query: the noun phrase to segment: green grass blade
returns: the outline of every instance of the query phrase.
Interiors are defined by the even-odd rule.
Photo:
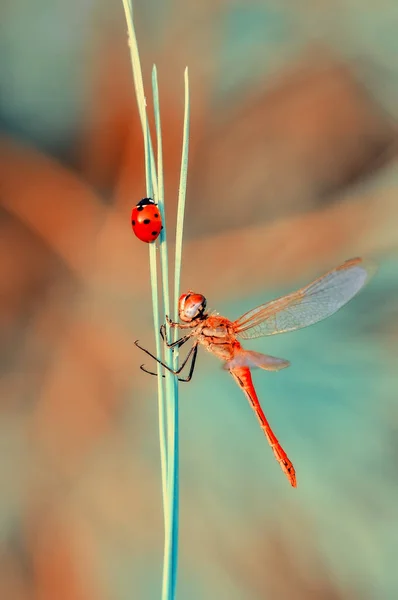
[[[165,539],[163,573],[162,600],[174,600],[176,592],[178,553],[179,474],[178,407],[178,379],[167,372],[164,380],[161,376],[161,367],[157,364],[159,411],[159,429],[162,476],[162,487],[165,523]],[[146,181],[147,195],[154,198],[159,207],[164,228],[159,237],[160,260],[162,275],[162,300],[164,312],[170,316],[170,301],[166,225],[164,203],[163,162],[159,96],[156,67],[153,68],[152,83],[157,143],[157,165],[155,166],[154,155],[147,117],[143,81],[136,36],[134,31],[132,4],[130,0],[123,0],[129,36],[129,42],[135,90],[144,139]],[[174,320],[177,320],[177,304],[179,292],[182,251],[182,241],[186,188],[188,157],[189,123],[189,99],[188,72],[186,68],[185,73],[185,104],[182,160],[180,178],[176,238],[174,304]],[[159,301],[157,263],[157,247],[154,243],[149,245],[149,250],[154,324],[157,356],[161,356],[159,309]],[[178,350],[173,353],[168,349],[164,349],[166,364],[178,364]]]
[[[174,554],[173,565],[171,598],[175,598],[176,590],[178,561],[179,501],[179,413],[178,394],[174,395],[174,404],[168,404],[167,420],[169,425],[168,430],[170,438],[168,443],[169,451],[169,474],[168,478],[169,504],[171,508],[171,542]],[[178,321],[178,304],[180,285],[182,254],[182,244],[185,204],[189,146],[189,123],[190,111],[188,70],[186,67],[184,75],[185,101],[183,133],[183,141],[177,215],[175,259],[174,284],[174,321]],[[178,363],[178,356],[175,351],[173,363],[175,369]]]
[[[188,68],[186,68],[184,74],[185,102],[183,136],[182,158],[181,163],[177,216],[175,256],[174,284],[174,311],[173,320],[178,320],[178,300],[180,293],[180,280],[182,257],[182,250],[183,230],[185,207],[187,179],[188,166],[189,144],[190,114],[189,83]]]
[[[165,514],[165,537],[162,600],[167,600],[175,598],[175,582],[176,566],[178,559],[178,538],[174,536],[175,528],[174,524],[178,519],[178,503],[176,508],[172,479],[174,475],[176,460],[178,461],[178,452],[176,455],[174,440],[175,435],[174,418],[174,408],[178,403],[178,380],[170,373],[166,371],[167,446],[168,457],[167,474],[167,488],[168,492],[167,501],[167,510]],[[159,95],[156,66],[153,66],[152,82],[157,140],[158,192],[158,202],[164,227],[160,241],[160,256],[162,272],[162,285],[165,314],[170,315],[170,301],[167,245],[166,240],[166,227],[164,205],[163,162]],[[167,364],[172,365],[172,351],[165,347],[164,356]]]
[[[133,20],[132,5],[129,0],[123,0],[129,39],[129,43],[134,84],[144,140],[146,184],[147,197],[154,197],[156,202],[159,193],[154,158],[146,111],[146,101],[144,91],[143,80],[136,35]],[[157,362],[157,372],[159,423],[160,452],[162,484],[163,505],[165,520],[165,531],[169,527],[167,483],[167,440],[166,435],[167,425],[166,414],[165,389],[161,366]],[[151,283],[153,314],[155,333],[156,352],[159,357],[161,354],[161,346],[158,332],[160,327],[159,310],[159,300],[157,266],[157,245],[153,242],[149,247],[150,273]],[[165,236],[162,232],[161,243],[165,243]],[[162,191],[163,196],[163,173],[161,173]],[[155,110],[159,110],[158,103]]]

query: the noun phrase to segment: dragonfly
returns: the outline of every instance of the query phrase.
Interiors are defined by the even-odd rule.
[[[289,332],[310,326],[331,316],[351,300],[368,281],[374,270],[373,265],[360,258],[353,258],[336,267],[301,289],[261,305],[247,312],[233,322],[217,313],[210,314],[206,311],[207,301],[202,294],[189,291],[180,296],[178,304],[179,322],[174,322],[166,315],[166,321],[170,328],[177,328],[183,331],[185,335],[173,342],[169,342],[166,335],[166,324],[162,325],[160,333],[165,345],[173,351],[180,348],[189,341],[194,342],[185,359],[177,369],[173,369],[149,351],[135,342],[136,346],[173,374],[179,376],[190,360],[189,372],[186,377],[179,377],[180,381],[187,382],[191,380],[195,367],[198,348],[200,345],[223,362],[223,368],[230,373],[247,398],[282,470],[293,487],[297,486],[296,472],[292,463],[273,431],[263,411],[252,380],[251,369],[258,368],[268,371],[279,371],[290,366],[290,361],[243,348],[240,341]],[[141,365],[142,370],[153,375],[158,375]]]

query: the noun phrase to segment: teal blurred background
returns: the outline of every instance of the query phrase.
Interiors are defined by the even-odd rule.
[[[379,270],[361,294],[333,318],[304,331],[251,341],[246,347],[291,360],[291,368],[279,373],[254,372],[254,381],[266,415],[297,470],[298,490],[290,489],[241,391],[210,355],[201,353],[193,382],[181,385],[181,499],[179,599],[395,600],[398,596],[398,426],[397,381],[398,297],[397,42],[398,5],[382,0],[304,2],[248,1],[140,0],[135,3],[135,17],[147,91],[153,62],[159,68],[169,233],[173,236],[182,135],[183,69],[189,65],[191,85],[191,143],[182,285],[207,295],[209,307],[232,319],[255,306],[302,285],[352,256],[365,255],[378,262]],[[143,145],[134,96],[121,1],[19,2],[0,6],[0,283],[1,310],[0,517],[0,598],[7,600],[126,600],[160,597],[163,533],[160,479],[156,381],[138,370],[142,360],[133,340],[153,349],[147,248],[131,235],[130,209],[145,193]]]

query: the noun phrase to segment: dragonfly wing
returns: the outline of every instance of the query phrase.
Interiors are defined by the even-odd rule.
[[[233,359],[225,363],[223,367],[224,369],[229,370],[239,367],[260,368],[269,371],[278,371],[291,365],[290,362],[286,360],[267,355],[253,351],[242,350],[236,353]]]
[[[347,261],[342,265],[330,271],[313,282],[297,291],[262,305],[246,313],[233,323],[236,334],[245,339],[249,339],[286,332],[309,326],[331,316],[353,298],[368,281],[374,270],[373,266],[359,258],[355,258]]]

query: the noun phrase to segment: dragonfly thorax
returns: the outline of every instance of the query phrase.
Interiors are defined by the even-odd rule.
[[[178,306],[179,308],[179,317],[181,321],[187,322],[191,322],[197,319],[202,319],[206,318],[205,310],[207,302],[205,297],[201,294],[195,293],[190,291],[181,295]]]

